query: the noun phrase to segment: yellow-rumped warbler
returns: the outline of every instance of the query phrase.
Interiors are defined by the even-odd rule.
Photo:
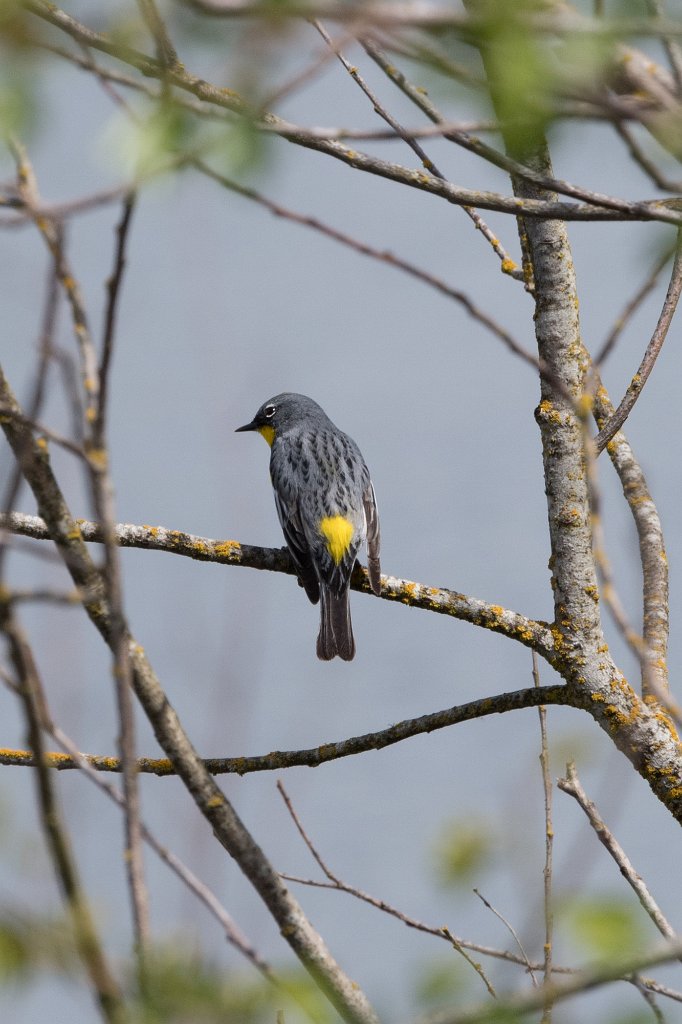
[[[271,447],[270,472],[278,515],[299,580],[313,604],[321,600],[321,621],[316,653],[321,660],[330,660],[337,655],[348,662],[356,655],[348,600],[350,580],[360,545],[367,540],[369,584],[376,595],[380,594],[380,530],[375,496],[368,469],[355,442],[332,423],[319,405],[306,396],[283,392],[262,405],[251,422],[237,429],[260,432]]]

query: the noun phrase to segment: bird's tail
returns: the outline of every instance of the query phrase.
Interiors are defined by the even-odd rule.
[[[320,589],[321,600],[320,605],[321,618],[320,629],[317,640],[317,656],[322,660],[328,661],[338,655],[342,660],[349,661],[353,659],[355,654],[355,644],[353,635],[350,611],[349,592],[347,588],[339,595],[335,595],[322,583]]]

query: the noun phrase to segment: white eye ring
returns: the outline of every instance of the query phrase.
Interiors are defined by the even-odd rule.
[[[266,418],[272,418],[276,411],[276,407],[273,405],[269,405],[264,409],[264,414]]]

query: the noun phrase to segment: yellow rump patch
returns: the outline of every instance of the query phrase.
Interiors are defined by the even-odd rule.
[[[264,425],[257,428],[259,433],[264,437],[269,446],[272,446],[274,439],[275,435],[275,431],[273,427],[269,425]]]
[[[339,564],[348,550],[350,546],[354,531],[353,524],[342,516],[324,517],[320,522],[319,527],[321,533],[326,539],[326,546],[335,564]]]

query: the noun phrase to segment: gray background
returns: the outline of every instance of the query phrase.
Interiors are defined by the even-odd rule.
[[[381,515],[383,572],[433,585],[447,586],[548,620],[552,613],[535,376],[453,303],[417,282],[270,214],[189,171],[145,188],[135,215],[119,317],[111,409],[111,444],[118,519],[269,546],[282,545],[267,473],[268,451],[259,437],[232,433],[265,399],[284,389],[310,394],[358,442],[372,471]],[[352,664],[320,664],[315,657],[317,614],[290,577],[198,563],[159,553],[123,553],[127,615],[198,750],[211,757],[311,746],[387,726],[395,721],[531,683],[529,651],[461,622],[354,594],[352,602],[358,655]],[[471,892],[473,883],[518,927],[534,956],[541,949],[544,840],[537,712],[527,711],[471,723],[324,767],[286,772],[288,792],[321,851],[341,877],[425,920],[481,942],[510,947],[509,935]],[[264,165],[245,176],[273,199],[422,265],[466,292],[533,349],[532,303],[519,284],[500,275],[498,260],[461,211],[426,195],[352,171],[323,156],[273,140]],[[679,904],[679,833],[671,818],[591,719],[570,709],[549,709],[554,777],[575,756],[586,786],[674,924],[682,926]],[[44,54],[37,125],[27,139],[44,195],[49,201],[70,198],[121,180],[111,102],[90,78]],[[337,957],[392,1021],[408,1018],[424,966],[457,958],[445,946],[339,894],[303,890],[296,893]],[[90,625],[78,610],[25,609],[56,719],[86,752],[114,752],[117,729],[108,658]],[[211,885],[260,950],[281,965],[291,960],[275,926],[174,779],[141,779],[144,820]],[[585,341],[594,350],[669,234],[663,226],[571,226]],[[679,331],[676,326],[627,428],[661,511],[669,553],[674,628],[682,538],[679,516]],[[129,948],[130,925],[121,860],[121,818],[74,772],[57,778],[80,865],[111,947],[123,957]],[[0,905],[46,909],[60,904],[37,824],[30,772],[5,767],[0,778]],[[47,258],[34,229],[0,232],[3,362],[17,393],[26,395],[31,381]],[[595,894],[630,897],[574,803],[558,792],[555,799],[555,881],[560,901]],[[606,129],[569,127],[552,135],[556,172],[589,187],[632,198],[653,194]],[[278,869],[317,877],[268,774],[224,781],[225,790]],[[216,963],[249,971],[223,942],[219,929],[151,855],[146,855],[154,935],[200,948]],[[0,1016],[21,1023],[95,1019],[87,988],[51,976],[0,990]],[[304,124],[375,126],[370,107],[339,66],[333,66],[277,111]],[[68,247],[95,327],[99,331],[117,207],[74,219]],[[623,599],[638,622],[640,577],[634,529],[608,462],[600,460],[608,546]],[[480,824],[491,836],[490,857],[467,885],[445,890],[436,879],[434,850],[446,824]],[[192,71],[232,84],[229,55],[250,42],[238,26],[212,24],[208,43],[186,41],[182,56]],[[663,282],[628,329],[604,375],[618,401],[648,340],[666,288]],[[428,152],[456,184],[509,191],[504,176],[445,143],[429,143]],[[55,449],[52,457],[75,514],[91,515],[76,462]],[[10,562],[10,582],[48,580],[66,586],[64,572],[18,554]],[[348,52],[397,116],[412,125],[419,120],[360,54]],[[24,746],[24,729],[13,696],[1,693],[3,747]],[[43,419],[61,430],[69,424],[55,374]],[[517,249],[514,221],[493,214],[486,218],[513,256]],[[455,88],[434,98],[459,118],[477,112]],[[365,147],[412,167],[415,157],[398,142]],[[303,66],[318,47],[312,30],[299,31],[295,66]],[[627,675],[637,671],[608,622],[608,637]],[[140,718],[139,751],[154,756],[159,748]],[[581,954],[558,927],[556,959]],[[679,673],[680,647],[673,627],[670,668],[673,685]],[[284,79],[285,46],[273,48],[275,79]],[[62,308],[58,340],[71,348],[69,319]],[[522,981],[490,964],[490,975],[518,985]],[[625,992],[623,1006],[642,1012],[637,994]],[[473,973],[468,999],[485,995]],[[34,513],[33,500],[24,492],[18,508]],[[578,1004],[556,1020],[577,1020]],[[643,934],[656,938],[643,914]]]

